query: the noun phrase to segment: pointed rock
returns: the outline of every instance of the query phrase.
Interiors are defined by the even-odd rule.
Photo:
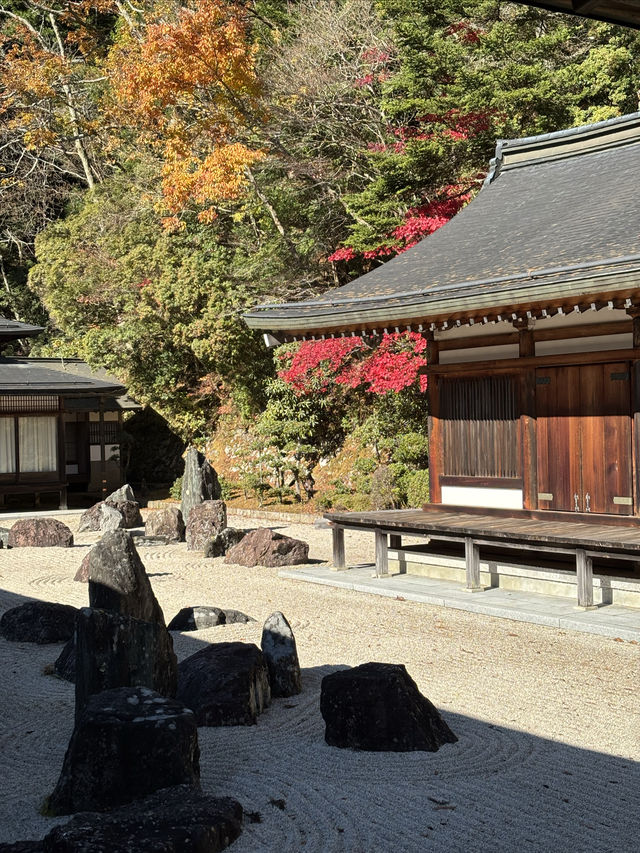
[[[272,697],[288,697],[301,693],[301,674],[295,639],[291,628],[285,616],[277,610],[269,616],[264,625],[262,635],[261,646],[268,668]]]

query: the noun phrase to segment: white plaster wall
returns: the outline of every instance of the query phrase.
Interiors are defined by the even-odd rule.
[[[521,489],[514,489],[479,487],[443,486],[441,492],[441,500],[443,504],[506,509],[523,509],[523,493]]]
[[[479,347],[468,349],[444,350],[439,353],[439,364],[445,364],[515,358],[519,356],[519,349],[518,344],[508,344],[506,345]]]
[[[574,353],[579,352],[590,352],[633,348],[631,332],[619,334],[567,339],[552,341],[540,341],[536,342],[535,352],[537,356]]]

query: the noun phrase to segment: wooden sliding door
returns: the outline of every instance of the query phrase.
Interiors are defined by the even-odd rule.
[[[632,494],[631,393],[629,365],[614,363],[537,369],[536,377],[538,505],[541,509],[618,514],[633,514]]]

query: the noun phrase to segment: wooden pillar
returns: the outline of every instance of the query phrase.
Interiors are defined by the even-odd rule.
[[[338,525],[334,525],[332,528],[332,554],[333,568],[338,569],[343,569],[346,567],[345,552],[344,529]]]
[[[529,510],[538,508],[536,429],[535,394],[535,369],[524,369],[519,376],[520,388],[520,422],[521,460],[523,484],[523,507]],[[535,342],[533,329],[529,327],[529,320],[524,319],[513,322],[519,333],[519,358],[529,358],[535,356]]]
[[[637,516],[640,515],[640,307],[629,308],[627,312],[632,318],[632,340],[633,349],[638,351],[638,360],[631,361],[630,368],[631,392],[632,459],[633,483],[633,503],[634,507],[633,514]]]
[[[576,549],[576,556],[577,588],[578,607],[582,609],[594,609],[593,580],[592,558],[586,553],[584,549]]]
[[[472,538],[467,536],[465,539],[465,556],[466,578],[466,589],[472,592],[483,591],[480,581],[480,567],[479,548]]]
[[[387,534],[379,530],[375,530],[375,554],[376,576],[379,577],[387,577],[389,573],[388,570],[388,553]]]
[[[432,375],[428,377],[428,386],[427,390],[429,405],[428,433],[429,445],[429,503],[434,504],[441,503],[440,477],[443,472],[443,457],[442,434],[440,416],[439,387],[442,381],[439,377]],[[437,365],[439,361],[439,344],[434,338],[433,333],[429,332],[427,336],[427,357],[428,365]]]

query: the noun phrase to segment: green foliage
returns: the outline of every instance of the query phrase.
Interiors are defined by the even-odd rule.
[[[182,498],[182,493],[183,477],[179,476],[173,483],[170,488],[169,492],[170,496],[173,500],[180,501]]]
[[[428,470],[420,470],[408,473],[405,479],[408,506],[415,508],[419,508],[429,501],[429,474]]]
[[[401,433],[396,436],[395,443],[391,451],[392,459],[396,462],[406,463],[408,465],[419,468],[428,466],[428,458],[429,446],[428,439],[425,433],[419,432],[410,432],[406,433]]]

